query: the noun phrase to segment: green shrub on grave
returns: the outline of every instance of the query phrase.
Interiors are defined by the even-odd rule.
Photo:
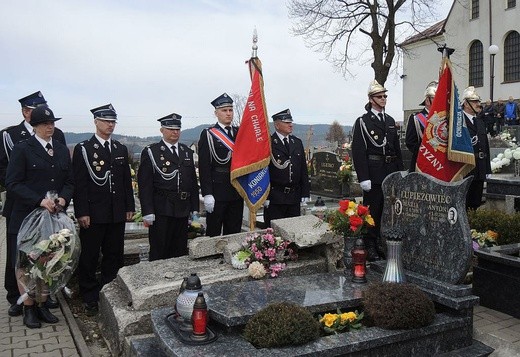
[[[309,311],[298,305],[284,302],[271,304],[253,316],[246,325],[243,334],[244,338],[258,348],[264,348],[277,347],[289,345],[300,345],[314,340],[320,337],[320,324]]]
[[[435,316],[435,308],[433,303],[429,297],[415,285],[410,284],[388,283],[371,284],[363,293],[363,298],[362,303],[364,307],[365,320],[372,323],[375,326],[387,329],[408,329],[419,328],[431,324]]]
[[[516,243],[520,243],[520,212],[513,214],[508,214],[504,212],[496,210],[479,209],[477,210],[468,212],[468,219],[470,227],[478,232],[485,232],[489,230],[495,231],[498,235],[497,242],[498,245],[503,245]]]

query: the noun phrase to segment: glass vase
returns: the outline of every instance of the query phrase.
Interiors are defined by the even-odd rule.
[[[353,265],[352,258],[352,250],[354,246],[356,239],[355,237],[345,236],[344,237],[344,246],[343,259],[346,271],[351,271],[351,269]]]
[[[406,282],[404,271],[402,265],[401,253],[402,241],[395,241],[387,240],[387,262],[385,271],[383,277],[383,282],[403,283]]]

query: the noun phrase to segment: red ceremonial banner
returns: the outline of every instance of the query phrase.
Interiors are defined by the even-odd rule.
[[[421,145],[419,149],[416,167],[417,171],[430,175],[445,182],[460,181],[474,166],[474,161],[472,148],[460,149],[454,153],[450,152],[453,143],[462,138],[465,143],[469,137],[469,132],[465,126],[462,114],[459,106],[457,90],[452,77],[451,66],[449,59],[445,58],[442,63],[443,70],[432,105],[429,112],[428,123],[425,129]],[[460,130],[449,130],[458,128]]]

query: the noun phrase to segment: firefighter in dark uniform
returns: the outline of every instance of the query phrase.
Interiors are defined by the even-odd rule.
[[[187,242],[189,217],[191,213],[198,211],[199,200],[198,195],[198,187],[193,152],[190,148],[179,142],[181,126],[181,116],[173,113],[157,120],[161,123],[162,140],[148,146],[142,151],[140,165],[137,173],[139,189],[139,196],[144,223],[149,226],[149,238],[150,246],[149,257],[150,261],[182,256],[188,253]]]
[[[74,186],[70,156],[68,148],[57,140],[53,140],[54,122],[61,118],[55,118],[51,109],[46,106],[39,106],[32,110],[30,122],[34,129],[35,134],[28,139],[15,145],[11,154],[11,159],[7,168],[6,181],[7,189],[11,196],[13,203],[8,230],[8,240],[12,240],[16,245],[17,235],[23,221],[34,209],[41,207],[53,212],[66,206],[72,198]],[[23,301],[24,318],[23,323],[30,328],[41,328],[41,321],[52,323],[58,322],[58,318],[51,313],[45,303],[35,307],[33,299],[29,298]],[[57,201],[46,197],[47,191],[56,191],[58,195]],[[24,293],[21,287],[19,294]]]
[[[108,104],[91,110],[96,128],[96,133],[88,140],[81,142],[75,146],[73,156],[74,179],[77,189],[74,195],[74,208],[76,217],[80,226],[80,236],[82,249],[79,262],[79,286],[86,314],[90,316],[95,315],[98,311],[99,292],[103,286],[115,278],[124,261],[124,240],[125,222],[131,220],[135,209],[127,147],[112,138],[112,134],[116,125],[117,115],[112,105]],[[102,253],[101,272],[99,282],[96,276],[100,249]]]
[[[290,110],[287,109],[271,116],[274,122],[275,130],[271,137],[271,144],[272,154],[269,169],[270,181],[271,187],[268,199],[264,205],[265,222],[269,228],[271,220],[299,216],[301,212],[300,203],[308,200],[310,193],[310,187],[305,156],[304,148],[301,140],[293,135],[291,135],[293,130],[293,120]]]
[[[207,236],[215,236],[241,232],[244,201],[230,182],[230,171],[232,152],[232,147],[238,131],[238,127],[232,126],[233,114],[233,100],[225,93],[211,102],[215,109],[215,114],[218,120],[214,126],[203,130],[198,143],[199,165],[199,175],[204,205],[207,215]]]
[[[47,104],[43,94],[39,91],[20,99],[21,109],[24,119],[20,124],[3,129],[1,133],[0,162],[0,185],[5,186],[6,171],[10,158],[13,146],[18,143],[26,140],[33,135],[33,128],[30,124],[32,110],[38,106]],[[7,299],[11,305],[8,311],[9,316],[18,316],[22,314],[22,306],[15,304],[19,296],[14,269],[15,263],[12,258],[16,249],[16,239],[12,242],[7,240],[7,251],[5,275],[4,286],[7,291]],[[3,209],[2,214],[6,219],[6,227],[9,226],[10,215],[13,205],[13,201],[9,192],[6,192],[6,199],[3,203]],[[66,145],[64,134],[61,130],[55,127],[52,139]],[[58,303],[49,297],[47,301],[47,307],[52,308],[58,308]]]
[[[384,199],[382,188],[382,183],[385,177],[389,174],[403,169],[403,165],[397,130],[394,119],[384,112],[387,100],[386,89],[374,80],[369,86],[368,95],[369,102],[364,108],[368,111],[356,120],[354,127],[352,150],[353,163],[357,174],[358,180],[363,191],[363,204],[369,206],[370,212],[375,222],[375,227],[369,228],[367,235],[364,239],[368,254],[367,259],[371,261],[378,260],[383,253],[380,240],[380,228]]]
[[[421,104],[419,104],[425,107],[420,112],[410,115],[407,124],[405,142],[406,146],[412,154],[410,165],[409,172],[415,172],[417,157],[422,140],[424,130],[426,126],[430,108],[433,102],[438,84],[438,81],[431,81],[428,85],[425,91],[424,96],[425,98]]]
[[[466,176],[473,176],[473,179],[469,187],[466,198],[466,208],[476,210],[482,203],[483,186],[487,176],[491,174],[490,151],[486,128],[485,124],[479,115],[482,109],[479,96],[472,85],[464,90],[462,97],[462,107],[466,125],[470,134],[474,152],[475,160],[475,168]]]

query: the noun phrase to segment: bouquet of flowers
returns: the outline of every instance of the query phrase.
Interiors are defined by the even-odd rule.
[[[347,154],[342,161],[341,165],[337,173],[337,177],[340,183],[350,183],[352,179],[352,171],[353,167],[352,162],[348,154]]]
[[[268,274],[272,277],[277,277],[280,272],[287,266],[284,262],[289,259],[292,260],[297,260],[297,255],[294,249],[290,245],[291,242],[280,237],[274,237],[272,228],[267,228],[265,233],[261,234],[257,232],[252,233],[247,236],[242,244],[242,249],[235,253],[232,259],[233,266],[239,269],[247,267],[250,275],[255,279],[259,279]]]
[[[484,247],[489,247],[496,246],[497,244],[496,240],[498,237],[498,233],[495,232],[491,230],[485,231],[487,232],[481,233],[477,232],[475,229],[471,229],[471,233],[473,244],[473,250],[477,250]]]
[[[73,221],[64,212],[51,213],[43,208],[39,208],[30,213],[23,222],[18,235],[17,277],[18,281],[25,289],[25,293],[20,297],[20,302],[29,297],[37,301],[41,301],[42,296],[56,293],[60,289],[67,283],[77,266],[80,253],[80,241]]]
[[[194,213],[193,213],[191,217],[188,221],[188,238],[191,239],[196,238],[196,237],[205,235],[205,230],[206,232],[204,225],[200,222],[198,214]]]
[[[361,321],[363,319],[364,313],[358,313],[358,311],[352,312],[342,313],[339,308],[336,313],[327,313],[323,316],[319,315],[319,321],[323,329],[326,333],[333,334],[331,333],[337,334],[344,330],[358,329],[362,328]]]
[[[324,219],[329,225],[330,230],[337,234],[341,235],[345,237],[350,236],[358,236],[366,233],[367,227],[373,227],[375,224],[368,207],[349,200],[341,200],[339,203],[339,209],[332,211],[326,211]]]

